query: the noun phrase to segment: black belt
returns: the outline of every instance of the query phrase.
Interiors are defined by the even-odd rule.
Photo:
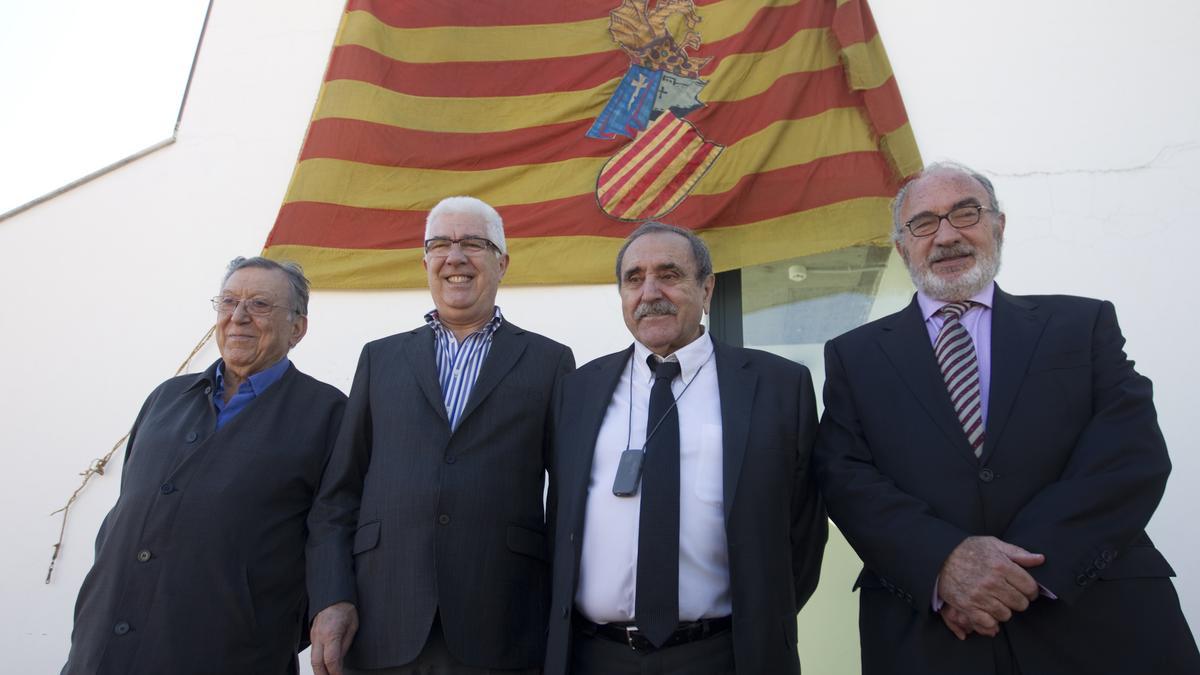
[[[656,648],[639,630],[635,625],[614,623],[606,624],[597,624],[584,619],[576,612],[575,622],[578,630],[582,634],[628,645],[634,651],[648,651],[681,645],[710,637],[731,629],[732,621],[730,616],[679,623],[677,628],[660,647]]]

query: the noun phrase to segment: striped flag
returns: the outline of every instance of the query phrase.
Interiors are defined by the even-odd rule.
[[[656,218],[696,230],[709,242],[719,271],[886,239],[889,226],[888,202],[902,180],[922,165],[884,49],[865,0],[349,0],[296,168],[263,254],[300,262],[317,288],[420,287],[426,283],[420,262],[425,213],[444,196],[474,195],[496,206],[504,219],[512,259],[506,284],[610,283],[616,250],[638,220]]]

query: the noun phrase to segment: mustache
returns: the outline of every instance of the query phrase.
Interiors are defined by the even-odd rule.
[[[930,264],[948,258],[963,256],[974,256],[976,252],[974,247],[968,244],[960,242],[960,243],[948,246],[936,246],[927,259]]]
[[[678,315],[678,307],[671,302],[665,299],[661,299],[655,301],[642,303],[638,305],[633,314],[636,321],[647,316],[664,315]]]

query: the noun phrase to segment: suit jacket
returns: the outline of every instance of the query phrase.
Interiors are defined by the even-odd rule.
[[[439,613],[447,644],[454,657],[470,666],[514,669],[535,666],[543,655],[549,571],[543,504],[550,412],[556,381],[575,366],[570,349],[504,321],[493,335],[493,342],[456,429],[451,433],[437,372],[433,331],[427,326],[369,343],[363,349],[341,433],[310,519],[309,582],[313,614],[341,600],[356,604],[361,626],[347,655],[346,662],[356,668],[396,667],[415,660],[426,641],[435,613]]]
[[[1169,577],[1174,573],[1143,531],[1163,493],[1170,465],[1154,409],[1150,382],[1136,372],[1123,351],[1124,341],[1111,303],[1068,296],[1011,296],[996,288],[992,317],[990,398],[982,458],[976,459],[953,411],[916,298],[906,309],[838,337],[826,345],[825,409],[815,455],[818,476],[833,519],[866,564],[858,583],[863,673],[991,673],[994,667],[993,648],[1004,642],[976,635],[959,642],[932,611],[933,588],[944,559],[968,535],[991,535],[1047,557],[1044,564],[1028,571],[1059,599],[1041,598],[1002,626],[1024,674],[1065,673],[1200,672],[1200,664]]]
[[[827,522],[808,465],[817,424],[811,377],[806,367],[765,352],[726,346],[714,341],[723,434],[724,509],[731,581],[734,657],[738,672],[780,675],[798,672],[796,615],[816,587],[827,533]],[[632,352],[632,347],[587,364],[563,380],[556,421],[555,462],[558,514],[556,525],[552,603],[545,669],[546,675],[564,675],[570,668],[571,621],[577,587],[586,500],[596,439],[614,390]]]
[[[72,675],[279,675],[298,672],[296,653],[307,640],[304,577],[305,520],[335,439],[346,398],[340,391],[288,367],[283,376],[218,431],[212,397],[216,363],[208,371],[169,379],[148,397],[133,427],[126,450],[120,496],[101,526],[96,542],[95,562],[78,595],[70,655],[62,673]]]

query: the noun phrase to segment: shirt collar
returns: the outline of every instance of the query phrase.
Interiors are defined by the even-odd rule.
[[[681,376],[684,382],[691,382],[700,369],[712,356],[714,349],[710,335],[705,330],[702,335],[664,359],[668,361],[674,360],[680,362]],[[634,369],[635,377],[647,380],[653,376],[647,363],[647,358],[652,354],[651,350],[640,342],[634,341]]]
[[[480,333],[485,333],[490,336],[497,330],[503,321],[503,316],[498,305],[494,307],[493,317],[486,324],[473,334]],[[441,322],[436,308],[424,314],[424,319],[434,332],[439,335],[447,331]]]
[[[239,388],[248,387],[250,392],[255,396],[259,395],[282,377],[292,362],[285,356],[272,366],[248,376]],[[223,361],[218,361],[215,373],[215,388],[216,392],[222,392],[224,388],[223,378],[224,374],[224,366]]]
[[[933,299],[922,291],[917,290],[917,300],[922,312],[923,319],[927,321],[943,307],[949,303],[945,301]],[[989,309],[992,308],[995,289],[995,283],[992,282],[969,299],[970,302],[977,304]]]

